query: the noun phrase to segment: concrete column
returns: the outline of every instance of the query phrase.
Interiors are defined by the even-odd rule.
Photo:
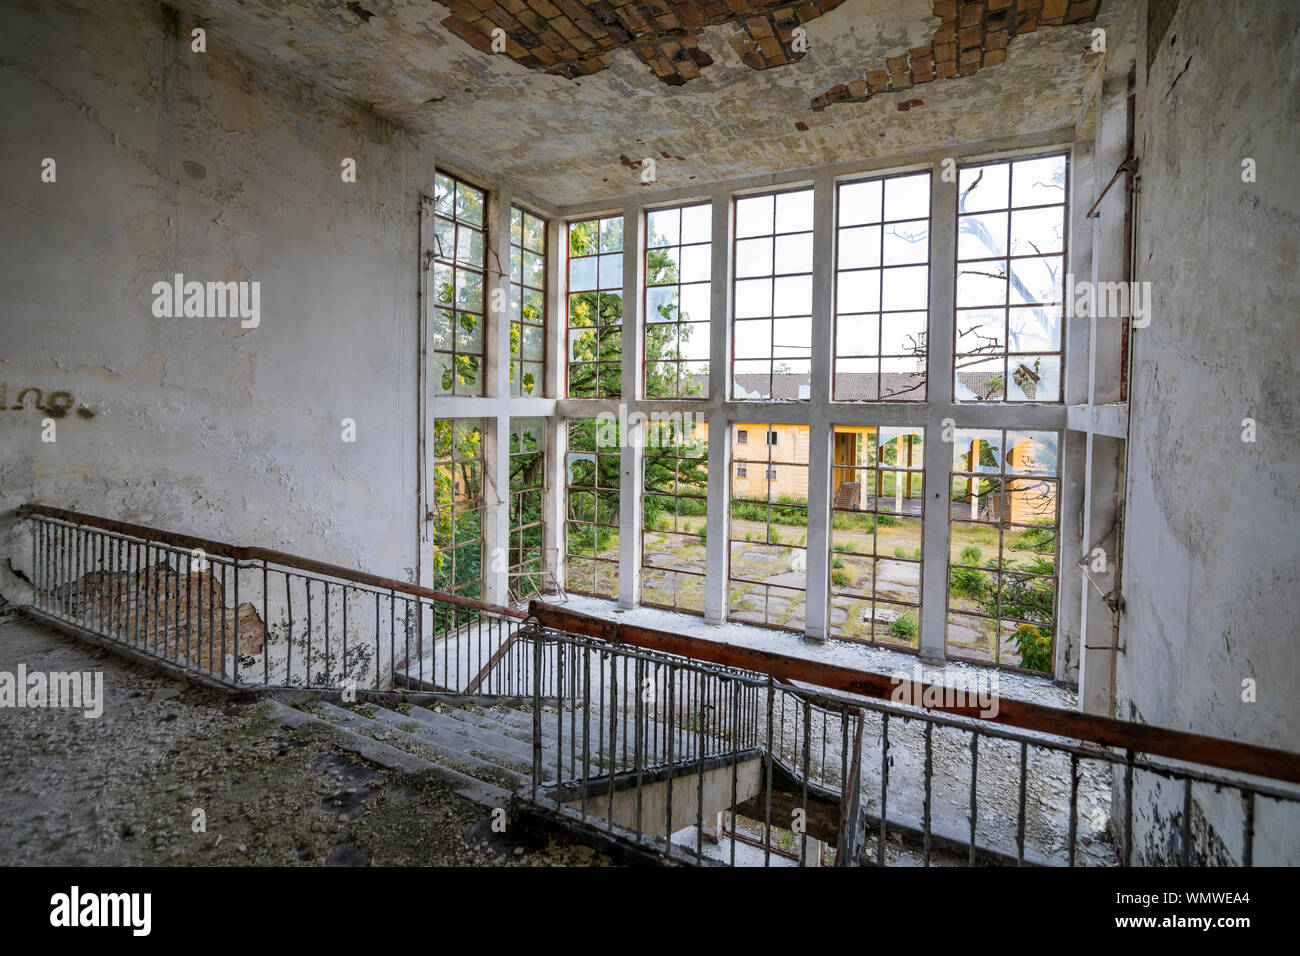
[[[618,603],[621,608],[635,608],[640,598],[640,565],[643,483],[643,449],[646,428],[630,415],[622,440],[620,475],[619,587]],[[624,409],[639,399],[643,391],[641,354],[643,324],[641,286],[644,241],[641,210],[638,204],[629,204],[624,210],[623,233],[623,287],[622,350],[622,397],[619,408]]]
[[[547,220],[546,231],[547,254],[545,299],[547,312],[546,345],[543,390],[543,397],[564,398],[567,386],[567,297],[565,293],[567,286],[566,266],[567,250],[567,231],[562,220]]]
[[[433,455],[433,390],[429,372],[432,362],[429,315],[431,297],[432,251],[435,247],[433,194],[431,190],[421,197],[419,279],[419,306],[418,323],[420,350],[417,388],[419,477],[417,527],[418,531],[418,548],[416,583],[427,587],[432,584],[432,545],[428,516],[431,506]]]
[[[494,416],[483,418],[484,503],[482,572],[484,601],[508,605],[509,464],[510,415],[509,355],[510,229],[511,192],[507,185],[489,194],[487,216],[489,250],[485,286],[485,397],[496,399],[490,407]]]
[[[828,626],[829,592],[829,541],[830,528],[829,503],[831,471],[829,462],[833,437],[833,426],[828,422],[817,420],[810,425],[809,445],[807,556],[806,582],[807,586],[805,635],[808,640],[821,642],[826,639]]]
[[[729,595],[728,576],[729,543],[727,537],[729,532],[730,438],[730,424],[723,415],[714,415],[708,422],[709,443],[707,537],[706,542],[705,619],[714,624],[721,624],[727,616]]]
[[[828,616],[831,450],[833,439],[833,421],[818,415],[809,423],[808,504],[805,637],[814,641],[825,641],[827,634]],[[823,172],[814,177],[813,267],[811,401],[813,408],[824,407],[830,400],[834,330],[833,297],[835,198],[835,183],[830,173]]]
[[[721,409],[730,390],[730,234],[731,202],[727,191],[715,191],[712,195],[711,292],[709,419],[708,424],[709,443],[705,599],[705,620],[717,624],[723,623],[728,613],[729,504],[731,468],[730,422]]]
[[[545,396],[561,398],[566,390],[567,346],[567,307],[565,267],[567,234],[564,225],[560,220],[549,220],[546,228],[548,259],[546,266],[546,304],[547,308],[546,351],[543,392]],[[565,567],[564,559],[566,526],[564,519],[566,476],[565,466],[567,429],[564,419],[557,415],[546,421],[543,514],[543,567],[561,587],[564,583]]]
[[[546,479],[543,500],[544,515],[543,536],[543,561],[545,569],[559,587],[564,587],[566,571],[566,552],[565,491],[567,483],[567,421],[557,416],[547,421],[545,445],[546,453],[545,473]]]
[[[488,603],[509,604],[508,576],[509,496],[509,455],[510,419],[507,414],[484,419],[484,480],[483,560],[481,565],[484,598]]]
[[[953,324],[955,301],[955,275],[951,264],[955,262],[957,234],[956,216],[957,182],[944,182],[942,158],[932,170],[931,237],[929,284],[929,309],[927,343],[927,395],[929,406],[923,449],[924,478],[922,599],[920,613],[920,657],[927,661],[943,661],[945,653],[949,536],[949,490],[954,420],[953,397]]]

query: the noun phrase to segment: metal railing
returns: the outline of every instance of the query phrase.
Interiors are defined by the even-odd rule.
[[[807,865],[815,843],[834,848],[835,865],[886,864],[908,851],[916,862],[1123,865],[1135,863],[1135,818],[1164,812],[1178,836],[1176,851],[1159,848],[1165,863],[1255,862],[1260,820],[1295,833],[1300,814],[1299,757],[1287,752],[1002,698],[994,716],[969,703],[948,703],[927,684],[605,620],[535,601],[517,640],[534,648],[536,685],[563,689],[550,711],[535,703],[534,753],[552,755],[552,768],[535,761],[530,801],[545,814],[682,862],[735,862],[746,844],[762,848],[762,866],[778,860],[772,841],[794,842],[798,865]],[[1241,819],[1236,839],[1195,822],[1200,804],[1223,806],[1234,800]],[[687,820],[672,809],[674,787],[686,786],[697,802]],[[742,768],[759,768],[758,790],[744,791],[739,782]],[[933,706],[907,706],[897,701],[939,701]],[[621,813],[615,804],[618,793],[629,794]],[[722,792],[705,781],[721,774]],[[741,820],[753,827],[746,839]]]
[[[45,506],[29,505],[18,511],[30,521],[34,613],[227,686],[381,690],[403,689],[515,696],[532,694],[527,661],[511,639],[524,615],[520,612],[386,578],[262,548],[244,547]]]
[[[703,863],[706,831],[730,832],[725,862],[736,864],[741,807],[756,798],[752,792],[742,795],[741,770],[762,765],[765,822],[773,822],[774,775],[798,782],[803,807],[818,795],[839,813],[839,797],[853,761],[851,738],[862,719],[858,705],[783,686],[769,675],[731,670],[639,647],[615,645],[601,639],[554,630],[530,621],[515,635],[534,655],[534,761],[530,799],[580,823],[627,835],[637,845],[653,834],[662,855],[682,855],[667,836],[683,830],[675,792],[689,790],[695,806],[686,854]],[[720,829],[716,810],[706,811],[707,775],[723,790],[730,818]],[[779,825],[765,826],[756,842],[770,864]],[[811,848],[806,835],[798,841],[801,866]],[[620,792],[629,796],[622,814],[614,805]],[[547,692],[554,695],[549,705],[541,703]]]
[[[930,684],[595,618],[535,600],[525,613],[267,549],[243,547],[33,504],[18,510],[30,522],[33,614],[230,687],[391,690],[508,697],[532,703],[533,775],[523,797],[534,810],[661,858],[693,863],[866,862],[884,865],[909,852],[918,862],[1099,864],[1267,862],[1286,852],[1256,834],[1300,832],[1300,756],[1288,752],[1001,698],[991,717],[969,703],[905,706],[897,700],[928,701]],[[1137,826],[1166,833],[1165,847],[1137,845]],[[1207,824],[1207,806],[1219,822],[1236,815],[1236,833],[1216,832]]]

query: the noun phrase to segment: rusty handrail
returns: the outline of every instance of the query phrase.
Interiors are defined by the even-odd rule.
[[[916,707],[1092,743],[1100,746],[1140,752],[1240,773],[1300,784],[1300,755],[1272,748],[1068,710],[1000,696],[996,715],[984,716],[979,705],[943,704],[943,693],[937,693],[937,702]],[[775,678],[883,700],[924,701],[926,689],[934,685],[939,692],[943,686],[746,647],[717,642],[628,623],[609,621],[534,600],[527,615],[550,628],[762,674]]]
[[[15,510],[19,517],[40,516],[138,538],[148,539],[186,550],[200,549],[206,554],[241,561],[264,561],[286,567],[462,607],[522,620],[527,616],[521,611],[388,578],[283,552],[257,547],[244,547],[191,535],[164,531],[153,527],[122,522],[57,507],[26,503]]]

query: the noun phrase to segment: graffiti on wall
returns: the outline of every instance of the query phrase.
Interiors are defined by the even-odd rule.
[[[25,387],[17,391],[11,403],[7,383],[0,383],[0,412],[18,412],[28,408],[34,409],[51,418],[62,419],[72,411],[83,420],[95,417],[95,412],[84,406],[78,406],[74,397],[70,392],[61,390],[49,392],[48,398],[41,389],[33,387]]]

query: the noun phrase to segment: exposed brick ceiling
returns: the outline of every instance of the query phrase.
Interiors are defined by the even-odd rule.
[[[248,74],[267,84],[279,76],[298,78],[360,104],[431,142],[431,154],[500,176],[557,205],[597,201],[696,184],[1058,129],[1075,122],[1086,81],[1099,60],[1088,48],[1092,26],[1131,30],[1124,3],[1071,0],[840,0],[774,3],[761,0],[304,0],[171,0],[185,17],[200,18],[214,39],[270,70]],[[641,185],[639,159],[659,156],[655,185]],[[505,30],[508,42],[502,53],[483,52],[495,28]],[[807,52],[793,45],[796,26],[805,32]]]
[[[667,85],[680,85],[701,75],[701,69],[712,64],[712,58],[700,48],[698,30],[727,23],[736,27],[729,41],[745,65],[757,71],[801,60],[807,49],[796,49],[796,30],[840,5],[844,0],[803,0],[794,4],[778,0],[552,0],[444,0],[454,13],[441,23],[483,53],[493,53],[493,31],[504,30],[504,52],[525,67],[572,78],[595,73],[610,67],[612,50],[629,48]]]
[[[903,91],[934,80],[969,75],[984,67],[997,65],[1005,61],[1011,39],[1034,32],[1039,28],[1087,22],[1095,18],[1100,0],[934,0],[933,13],[941,20],[929,43],[888,58],[874,69],[829,89],[813,100],[812,109],[820,110],[835,103],[867,100],[879,93]],[[903,99],[898,102],[898,109],[905,111],[920,101]]]
[[[756,71],[785,66],[803,58],[807,51],[805,25],[840,6],[843,0],[594,0],[443,0],[453,13],[440,23],[484,54],[504,54],[528,69],[573,78],[595,74],[610,67],[613,50],[630,49],[664,83],[677,87],[699,76],[714,60],[699,45],[699,31],[710,26],[731,25],[730,44],[745,65]],[[933,14],[939,21],[928,44],[907,50],[812,98],[814,111],[838,102],[863,101],[878,93],[908,89],[933,80],[963,76],[1005,61],[1010,40],[1044,27],[1085,22],[1095,17],[1100,0],[933,0]],[[916,104],[907,99],[898,105],[905,110]]]

